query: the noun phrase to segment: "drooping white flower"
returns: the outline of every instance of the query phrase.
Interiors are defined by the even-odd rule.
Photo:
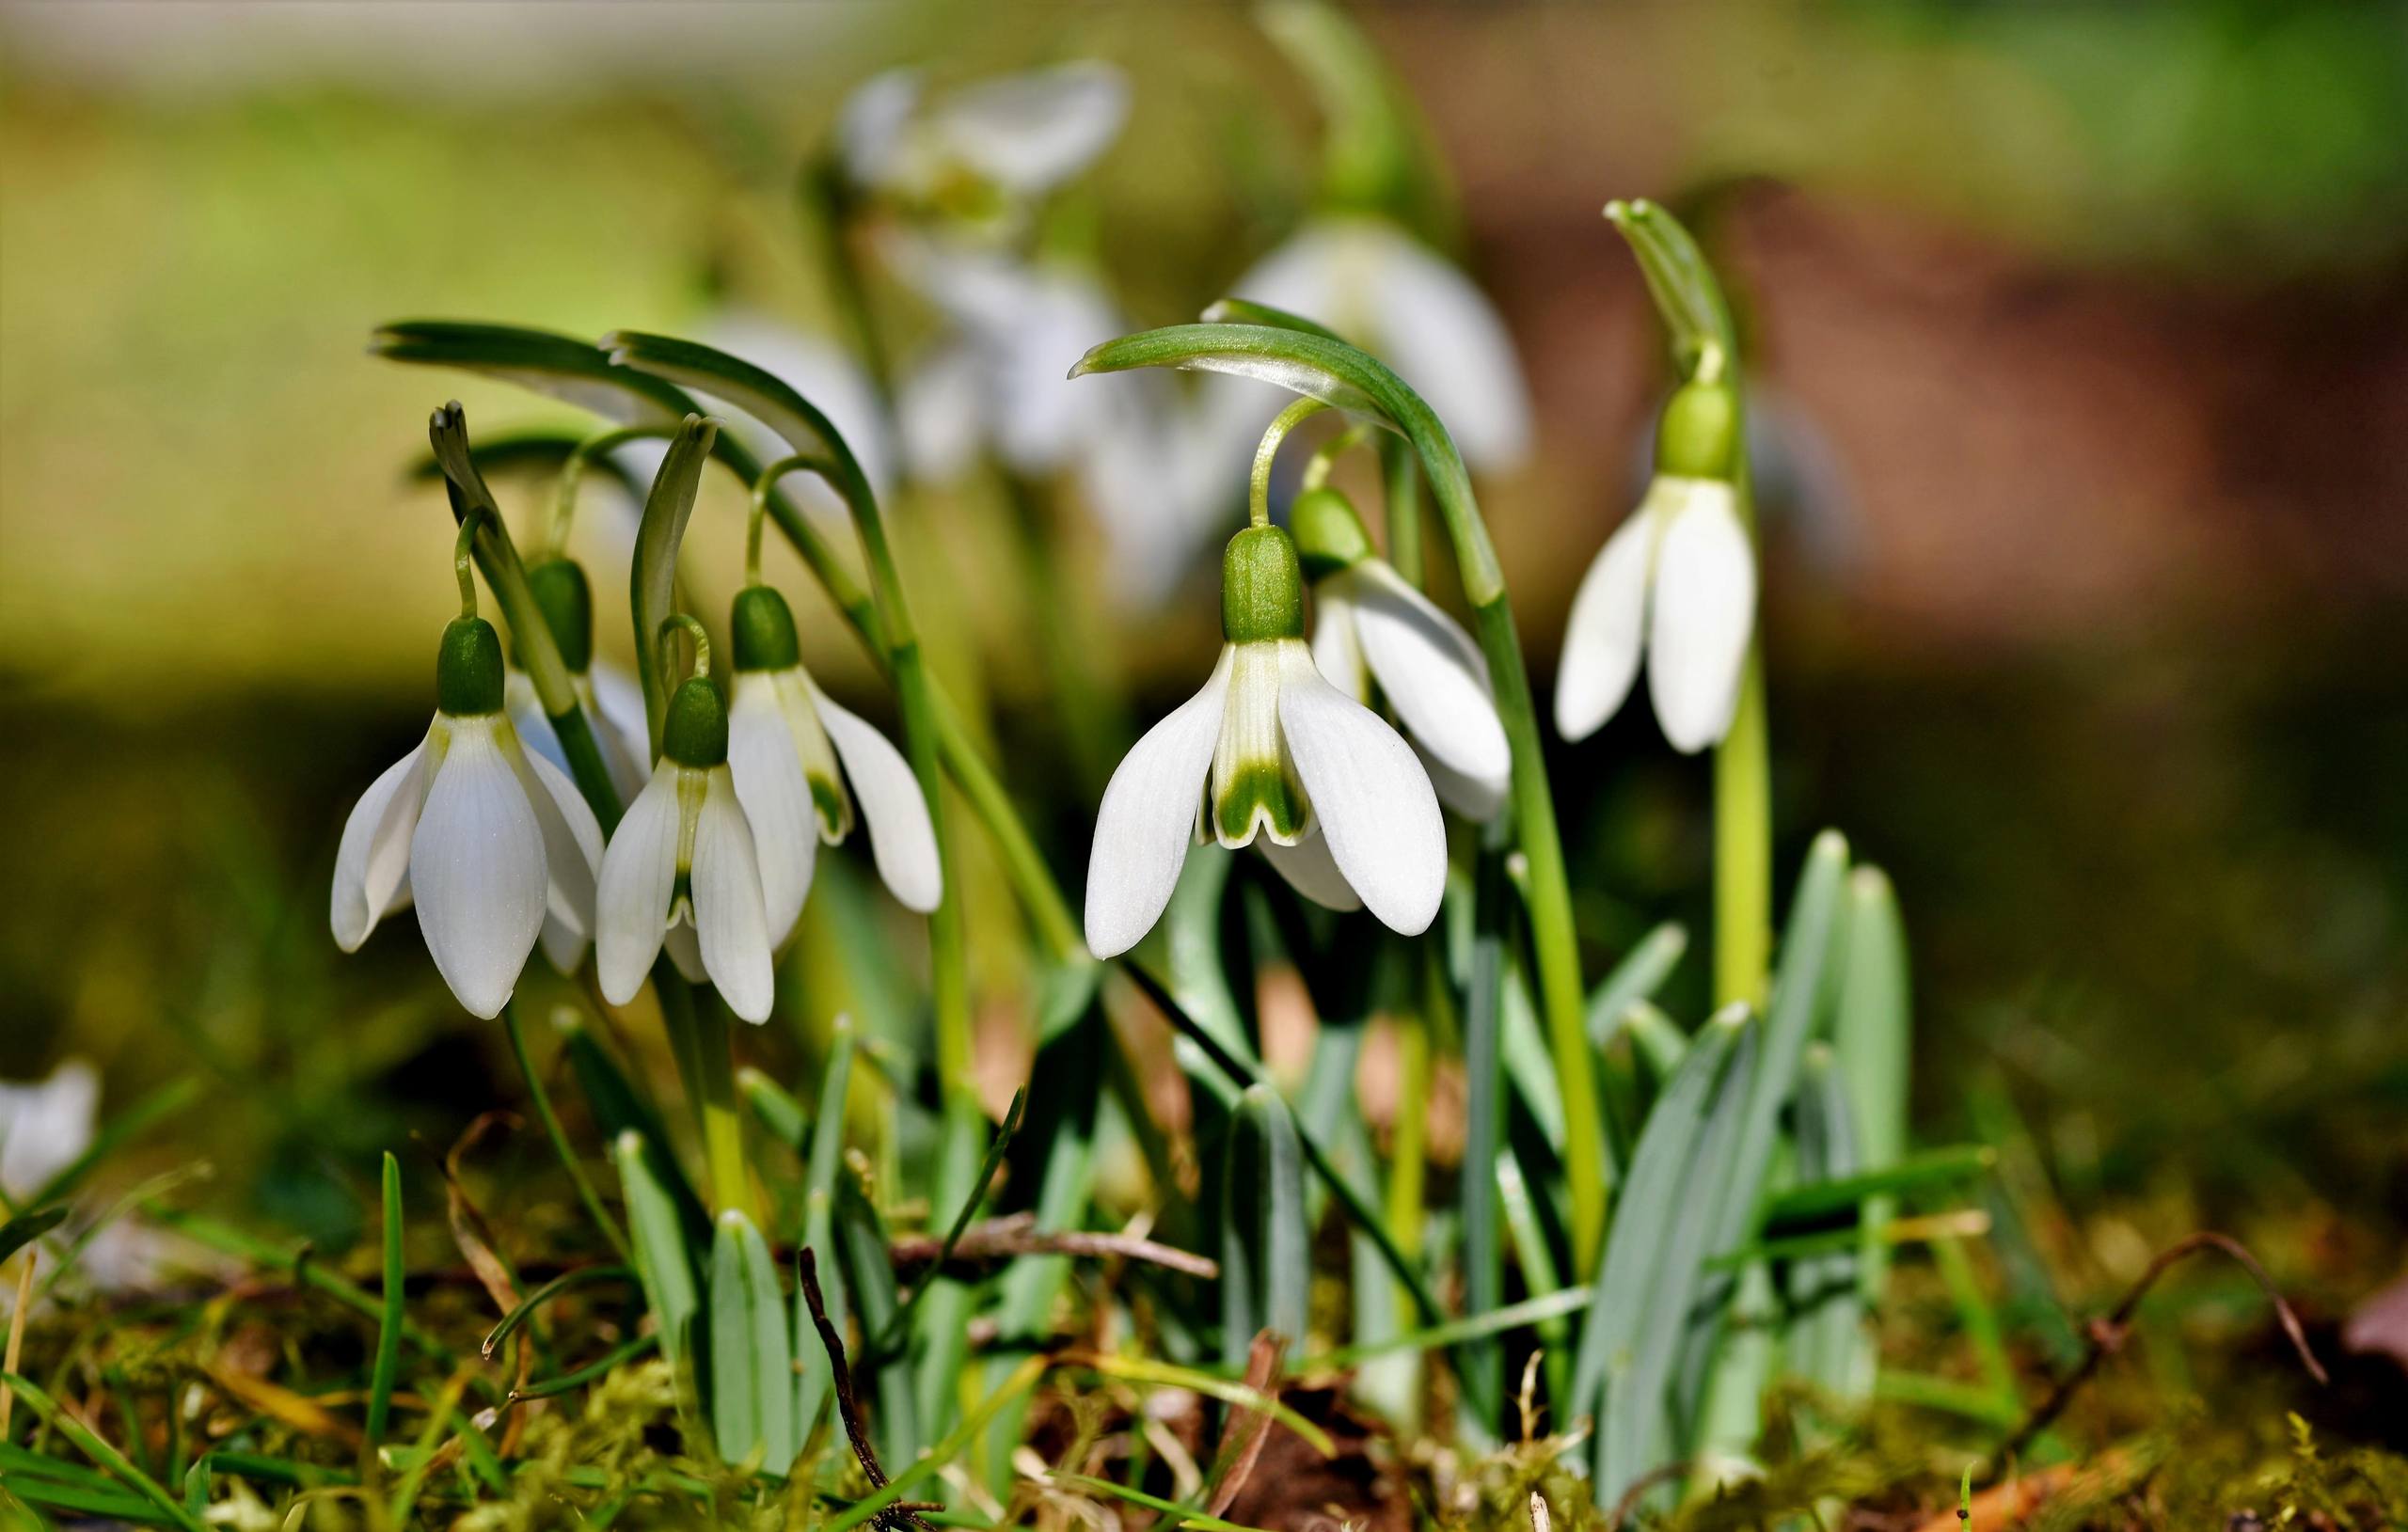
[[[1314,592],[1313,656],[1323,677],[1359,702],[1370,703],[1376,682],[1426,767],[1441,800],[1471,819],[1484,821],[1500,811],[1510,786],[1512,757],[1483,655],[1460,625],[1375,553],[1353,505],[1336,489],[1322,485],[1300,495],[1290,510],[1290,523]]]
[[[464,1007],[483,1019],[500,1012],[547,920],[559,923],[562,942],[578,952],[593,927],[596,872],[604,848],[599,825],[565,772],[522,747],[504,709],[504,667],[499,638],[483,619],[463,617],[447,627],[437,669],[438,710],[423,742],[372,782],[347,820],[338,852],[330,911],[333,935],[344,952],[356,951],[384,916],[414,902],[422,934],[438,970]]]
[[[771,947],[785,944],[808,896],[817,843],[838,844],[852,830],[857,801],[880,877],[902,904],[923,913],[935,910],[943,895],[942,870],[930,813],[917,779],[901,752],[872,725],[825,696],[800,663],[792,613],[781,594],[767,586],[751,586],[737,595],[731,621],[736,674],[728,719],[728,766],[754,838]]]
[[[1120,71],[1101,62],[1083,61],[991,79],[928,100],[917,71],[897,70],[873,78],[855,92],[840,113],[835,144],[843,169],[857,187],[882,198],[958,220],[1015,216],[1031,201],[1084,170],[1115,141],[1127,116],[1128,86]]]
[[[73,1057],[61,1063],[47,1079],[21,1083],[0,1082],[0,1189],[13,1204],[21,1205],[91,1147],[101,1087],[98,1072],[87,1060]]]
[[[1419,759],[1389,725],[1323,679],[1302,638],[1302,592],[1295,546],[1284,530],[1264,525],[1239,532],[1224,556],[1224,650],[1204,689],[1149,731],[1117,768],[1099,809],[1085,899],[1086,941],[1099,957],[1125,952],[1149,930],[1167,904],[1191,842],[1209,832],[1228,847],[1256,845],[1298,892],[1332,908],[1366,908],[1395,930],[1410,935],[1425,929],[1436,913],[1446,879],[1446,844],[1436,798]]]
[[[1441,417],[1466,464],[1479,472],[1511,469],[1528,455],[1531,434],[1531,407],[1513,342],[1496,308],[1467,276],[1402,229],[1380,217],[1352,214],[1315,217],[1247,272],[1229,290],[1233,295],[1292,312],[1325,325],[1386,362]],[[1232,417],[1259,419],[1259,394],[1236,383],[1223,383],[1220,396],[1245,402],[1226,406]]]
[[[906,458],[914,476],[932,483],[956,479],[988,452],[1016,474],[1034,480],[1067,471],[1108,538],[1114,585],[1140,603],[1156,598],[1182,573],[1229,488],[1222,472],[1194,472],[1202,456],[1188,448],[1192,421],[1172,379],[1147,371],[1073,383],[1069,366],[1092,346],[1129,328],[1110,296],[1091,273],[1068,264],[1025,262],[1009,255],[952,241],[899,233],[885,244],[893,270],[945,317],[951,331],[903,380],[897,401]]]
[[[1555,701],[1557,730],[1569,741],[1592,734],[1620,707],[1635,681],[1644,653],[1652,704],[1669,742],[1690,754],[1720,741],[1735,717],[1754,622],[1756,575],[1753,545],[1740,513],[1733,472],[1737,433],[1735,394],[1717,382],[1685,384],[1668,405],[1658,437],[1657,472],[1639,508],[1601,548],[1574,598],[1562,648]]]
[[[712,681],[699,675],[684,682],[673,697],[663,730],[663,750],[650,779],[623,816],[603,856],[595,902],[597,973],[604,997],[614,1005],[631,1002],[665,944],[673,961],[689,981],[713,983],[735,1014],[753,1023],[767,1020],[775,993],[770,938],[754,838],[728,765],[729,729],[725,704]]]

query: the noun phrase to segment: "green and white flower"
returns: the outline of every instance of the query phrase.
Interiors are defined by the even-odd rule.
[[[598,979],[606,1001],[621,1005],[634,999],[664,944],[679,971],[692,982],[711,982],[737,1016],[755,1023],[767,1020],[775,992],[770,938],[753,835],[730,771],[728,711],[714,682],[698,675],[684,682],[672,698],[663,730],[663,750],[649,781],[628,808],[603,856],[595,904]]]
[[[1370,703],[1375,682],[1419,755],[1441,800],[1467,817],[1483,822],[1500,812],[1510,786],[1512,752],[1497,708],[1485,658],[1462,626],[1373,552],[1362,521],[1341,492],[1321,485],[1300,495],[1291,507],[1290,523],[1314,595],[1313,657],[1323,677],[1358,702]]]
[[[1586,738],[1616,712],[1632,688],[1644,652],[1652,703],[1666,737],[1677,750],[1692,753],[1721,741],[1735,717],[1754,621],[1756,575],[1753,545],[1741,516],[1735,479],[1738,424],[1735,394],[1720,382],[1685,383],[1668,404],[1658,434],[1657,471],[1639,509],[1604,545],[1583,579],[1570,610],[1554,702],[1558,730],[1568,740]]]
[[[858,804],[880,877],[901,904],[924,913],[935,910],[943,896],[943,877],[931,815],[918,782],[903,754],[873,726],[826,696],[800,663],[794,620],[782,595],[768,586],[754,584],[737,593],[731,619],[736,674],[728,719],[728,761],[738,798],[753,831],[771,947],[783,946],[792,934],[808,894],[818,843],[838,844],[853,830]]]
[[[438,970],[463,1005],[480,1018],[495,1017],[509,998],[540,932],[556,931],[550,956],[573,969],[594,926],[596,871],[604,851],[600,826],[564,771],[522,746],[504,708],[504,665],[499,637],[483,619],[463,616],[446,628],[437,666],[438,710],[423,742],[372,782],[345,824],[338,853],[330,912],[333,936],[344,952],[356,951],[385,916],[415,902],[422,935]]]
[[[580,565],[567,559],[552,559],[527,567],[527,579],[570,676],[573,689],[593,730],[614,789],[623,800],[639,792],[648,775],[649,737],[640,683],[625,671],[594,655],[593,606],[590,584]],[[505,705],[523,744],[566,773],[569,768],[564,750],[531,679],[515,662],[505,675]],[[573,970],[574,960],[563,966],[551,926],[547,924],[546,953],[564,972]],[[581,957],[581,941],[573,955]]]
[[[1332,908],[1366,908],[1402,934],[1418,934],[1435,917],[1446,879],[1446,842],[1435,796],[1418,757],[1386,722],[1324,680],[1303,639],[1303,601],[1296,546],[1281,529],[1256,525],[1232,538],[1224,560],[1224,650],[1205,687],[1146,734],[1116,770],[1100,806],[1086,891],[1085,933],[1098,957],[1126,952],[1150,929],[1168,902],[1190,844],[1210,834],[1230,848],[1256,845],[1299,892]]]

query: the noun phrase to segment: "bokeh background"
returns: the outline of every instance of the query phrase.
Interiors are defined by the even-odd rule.
[[[2203,1222],[2247,1235],[2328,1315],[2399,1265],[2408,1202],[2408,32],[2392,8],[2231,4],[2143,8],[1919,5],[1398,8],[1359,16],[1421,108],[1457,200],[1458,253],[1511,324],[1539,410],[1533,461],[1481,485],[1544,697],[1565,608],[1586,561],[1631,501],[1664,366],[1637,271],[1597,212],[1608,197],[1655,196],[1698,226],[1743,308],[1753,378],[1789,442],[1768,514],[1767,635],[1783,877],[1814,829],[1836,824],[1896,878],[1916,947],[1918,1121],[1928,1139],[2021,1131],[2072,1222],[2067,1256],[2115,1272]],[[880,67],[925,63],[941,80],[1090,55],[1130,71],[1132,119],[1076,204],[1133,324],[1188,319],[1295,224],[1319,178],[1315,103],[1243,8],[989,5],[92,4],[0,6],[0,800],[11,886],[0,922],[0,1076],[24,1080],[76,1053],[102,1066],[109,1103],[197,1071],[212,1092],[153,1151],[217,1169],[200,1199],[338,1247],[364,1226],[372,1152],[415,1131],[436,1146],[519,1091],[503,1044],[444,996],[404,921],[346,960],[324,925],[334,841],[353,797],[425,726],[430,640],[452,603],[441,494],[410,477],[430,406],[459,396],[481,434],[578,419],[524,393],[370,359],[372,326],[414,316],[678,331],[732,304],[833,333],[793,182],[849,88]],[[905,499],[906,561],[949,685],[985,703],[999,756],[1075,890],[1092,803],[1063,766],[1031,592],[999,573],[994,498],[969,492]],[[1556,760],[1592,971],[1654,919],[1705,911],[1706,779],[1637,710]],[[1215,640],[1208,565],[1174,600],[1112,614],[1094,653],[1141,721],[1193,687]],[[732,580],[737,492],[716,484],[696,521],[708,588]],[[883,719],[850,643],[820,620],[805,647],[834,688]],[[981,1063],[1005,1095],[1025,1054],[999,997]],[[504,500],[531,516],[547,486],[504,478]],[[1007,913],[979,960],[1006,971]]]

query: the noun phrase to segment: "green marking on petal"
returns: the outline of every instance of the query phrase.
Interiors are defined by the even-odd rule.
[[[1231,778],[1215,783],[1214,820],[1218,837],[1225,845],[1239,845],[1250,842],[1258,828],[1267,829],[1276,841],[1291,842],[1302,834],[1308,818],[1308,808],[1299,782],[1280,766],[1269,763],[1250,763],[1240,767]]]

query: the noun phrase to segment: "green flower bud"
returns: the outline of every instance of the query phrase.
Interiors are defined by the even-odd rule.
[[[800,664],[797,630],[789,606],[775,589],[755,585],[743,589],[735,596],[730,624],[735,669],[739,671],[790,670]]]
[[[693,676],[683,682],[672,698],[663,727],[663,755],[684,766],[706,769],[725,763],[728,748],[728,721],[725,704],[717,685],[705,676]]]
[[[1227,640],[1236,643],[1303,636],[1303,606],[1299,562],[1295,545],[1286,530],[1270,525],[1243,529],[1228,542],[1224,558],[1223,628]]]
[[[590,670],[593,656],[593,596],[587,577],[579,563],[564,559],[555,559],[531,566],[526,571],[528,585],[567,670],[579,675]],[[512,656],[524,668],[514,635]]]
[[[463,617],[447,624],[438,654],[436,683],[438,710],[457,718],[499,713],[504,704],[504,675],[501,642],[493,625],[481,618]]]
[[[1291,508],[1290,524],[1304,572],[1315,579],[1342,570],[1373,554],[1371,545],[1361,518],[1344,493],[1324,485],[1299,496]]]
[[[1656,473],[1673,477],[1730,481],[1735,477],[1740,430],[1738,399],[1735,390],[1725,382],[1692,381],[1682,385],[1666,403],[1657,431]]]

